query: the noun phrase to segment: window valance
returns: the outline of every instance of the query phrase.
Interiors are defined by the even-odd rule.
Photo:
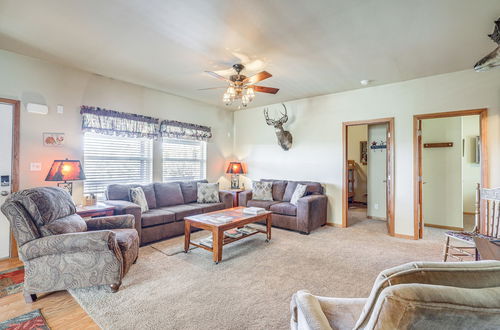
[[[82,122],[82,130],[85,132],[92,132],[109,135],[136,137],[143,137],[153,139],[158,137],[159,129],[159,119],[140,115],[120,112],[97,107],[81,106]]]
[[[195,140],[206,141],[212,137],[211,127],[194,124],[175,121],[169,120],[165,120],[161,122],[160,129],[160,135],[163,137],[182,139],[190,139]]]

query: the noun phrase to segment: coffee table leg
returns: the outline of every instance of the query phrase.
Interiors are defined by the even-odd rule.
[[[189,250],[190,242],[191,226],[190,222],[186,221],[185,222],[185,234],[184,247],[184,251],[186,254]]]
[[[213,237],[212,236],[213,246],[213,260],[217,265],[222,259],[222,254],[223,244],[224,232],[215,228],[212,233]]]
[[[266,241],[269,242],[271,239],[271,234],[272,220],[271,215],[268,215],[266,219],[266,231],[267,237]]]

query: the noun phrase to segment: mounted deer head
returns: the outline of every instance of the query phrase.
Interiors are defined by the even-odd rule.
[[[498,44],[497,48],[480,60],[474,65],[474,70],[478,72],[485,71],[489,70],[495,67],[500,66],[500,18],[495,21],[495,26],[494,30],[492,34],[488,35],[494,42]]]
[[[289,150],[292,144],[292,136],[290,132],[283,129],[283,124],[288,121],[287,111],[286,106],[282,104],[284,108],[284,113],[281,112],[281,118],[277,120],[271,119],[269,117],[267,108],[264,109],[264,114],[266,122],[269,126],[274,126],[279,145],[286,151]]]

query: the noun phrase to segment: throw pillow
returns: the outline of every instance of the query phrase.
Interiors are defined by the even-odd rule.
[[[297,206],[298,200],[306,194],[307,186],[308,185],[298,184],[297,185],[291,198],[290,203],[296,206]]]
[[[130,188],[129,193],[131,202],[136,204],[140,206],[141,208],[141,212],[143,213],[149,211],[148,203],[147,202],[144,191],[141,187],[138,187],[134,188]]]
[[[258,200],[273,201],[272,190],[272,182],[260,181],[256,181],[252,183],[252,199],[254,200]]]
[[[197,203],[218,203],[220,202],[219,195],[219,183],[198,183],[197,186]]]

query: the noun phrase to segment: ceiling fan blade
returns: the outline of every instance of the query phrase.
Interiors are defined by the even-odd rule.
[[[254,75],[243,80],[243,83],[246,84],[253,84],[266,79],[273,76],[271,74],[265,71],[263,71]]]
[[[266,87],[262,86],[253,85],[247,87],[251,87],[255,90],[253,91],[265,93],[276,94],[279,90],[278,88]]]
[[[214,77],[218,79],[230,82],[231,81],[226,78],[212,71],[205,71],[205,72]]]
[[[202,90],[206,90],[221,89],[225,89],[228,87],[213,87],[209,88],[206,88],[196,89],[200,91]]]

